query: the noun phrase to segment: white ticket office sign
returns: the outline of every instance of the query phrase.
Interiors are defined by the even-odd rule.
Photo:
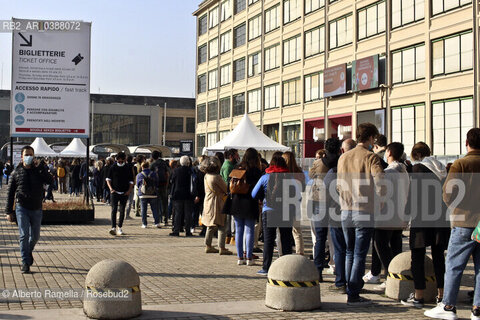
[[[11,108],[11,137],[76,137],[85,138],[89,136],[90,61],[90,46],[91,24],[78,21],[47,21],[12,19],[16,28],[12,30],[13,36]]]

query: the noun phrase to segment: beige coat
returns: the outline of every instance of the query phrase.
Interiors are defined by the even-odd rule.
[[[203,208],[202,223],[206,226],[225,226],[226,216],[222,211],[224,204],[224,197],[227,193],[227,185],[219,174],[214,175],[212,174],[206,174],[204,179],[205,189],[204,210]]]

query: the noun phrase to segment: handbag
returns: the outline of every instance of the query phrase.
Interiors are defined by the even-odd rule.
[[[480,220],[479,222],[472,233],[471,238],[473,240],[479,243],[480,243]]]
[[[248,183],[246,181],[246,170],[239,169],[235,169],[233,170],[232,170],[229,176],[231,178],[229,187],[230,189],[230,193],[233,194],[247,194],[249,191],[250,187]]]

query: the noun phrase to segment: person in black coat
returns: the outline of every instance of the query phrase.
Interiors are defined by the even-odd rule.
[[[37,167],[34,164],[34,149],[29,146],[24,146],[21,151],[22,157],[22,162],[17,166],[16,170],[12,173],[11,182],[8,189],[7,202],[5,210],[8,221],[12,222],[17,219],[20,237],[20,249],[22,260],[21,272],[26,273],[30,272],[30,267],[34,262],[32,253],[37,242],[40,236],[40,230],[42,218],[42,203],[44,192],[44,184],[53,185],[53,178],[42,160]],[[13,208],[16,199],[15,212]]]
[[[173,232],[168,235],[173,236],[179,236],[183,220],[186,236],[192,236],[191,229],[193,208],[195,196],[191,193],[191,179],[193,171],[190,165],[190,160],[188,156],[182,156],[180,159],[180,166],[174,170],[171,180],[172,184],[171,191],[171,199],[173,200],[174,212],[175,210],[174,227]]]
[[[255,233],[255,224],[259,216],[259,203],[257,199],[253,199],[251,195],[253,189],[262,175],[261,166],[257,150],[252,147],[246,150],[241,163],[235,169],[245,170],[246,182],[249,186],[249,191],[245,194],[232,194],[230,213],[234,216],[235,224],[235,241],[239,265],[245,264],[244,251],[244,237],[246,246],[246,261],[247,265],[254,265],[253,252]]]

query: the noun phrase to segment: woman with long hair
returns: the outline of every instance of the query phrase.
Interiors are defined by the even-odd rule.
[[[241,162],[236,169],[245,170],[245,182],[249,186],[247,194],[232,193],[232,204],[230,212],[234,217],[235,225],[235,238],[238,260],[238,265],[246,264],[250,266],[254,265],[253,254],[253,250],[255,234],[255,224],[258,219],[259,205],[257,199],[252,198],[251,193],[261,176],[260,163],[257,150],[253,148],[248,148],[245,153]],[[244,256],[244,240],[245,242],[246,262]]]
[[[273,257],[274,244],[276,236],[276,230],[278,225],[280,232],[280,239],[282,246],[284,255],[292,253],[292,247],[291,240],[292,228],[289,222],[285,224],[282,218],[282,202],[281,200],[283,180],[287,178],[288,168],[284,159],[281,155],[274,155],[269,166],[266,170],[266,174],[261,177],[252,191],[252,197],[263,201],[262,218],[264,236],[263,267],[257,274],[267,276]]]
[[[294,178],[298,180],[302,185],[302,192],[305,188],[305,176],[302,170],[297,164],[294,152],[288,151],[283,153],[282,157],[285,159],[289,172],[294,175]],[[295,245],[295,249],[297,254],[304,255],[304,242],[301,229],[300,223],[295,218],[293,229],[293,236]]]

